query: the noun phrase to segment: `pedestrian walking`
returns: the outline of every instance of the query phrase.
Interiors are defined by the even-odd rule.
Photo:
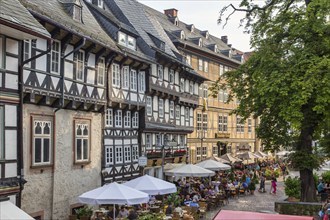
[[[271,184],[273,191],[272,193],[275,195],[276,195],[277,182],[275,177],[273,177],[271,183]]]

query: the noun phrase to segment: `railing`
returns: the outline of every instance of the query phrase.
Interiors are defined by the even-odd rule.
[[[181,156],[187,155],[187,147],[185,146],[169,146],[164,149],[164,158],[180,157]],[[144,145],[142,148],[145,155],[149,159],[153,159],[162,158],[162,149],[158,147],[154,146],[153,145],[150,149],[146,149],[146,148]]]

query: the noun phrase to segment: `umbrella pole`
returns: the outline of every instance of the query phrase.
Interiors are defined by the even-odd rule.
[[[113,204],[113,220],[115,220],[115,213],[116,209],[115,208],[115,204]]]

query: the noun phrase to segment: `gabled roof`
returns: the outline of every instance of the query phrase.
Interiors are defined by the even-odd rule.
[[[20,0],[23,5],[28,8],[28,10],[38,17],[45,19],[49,22],[61,26],[71,32],[78,36],[85,37],[96,43],[100,44],[113,50],[120,51],[116,46],[116,44],[104,31],[99,25],[83,1],[77,0],[81,5],[82,7],[82,21],[80,22],[74,20],[68,13],[65,8],[69,3],[74,4],[72,3],[77,1],[75,0]]]
[[[1,3],[0,10],[0,20],[7,23],[7,24],[11,24],[14,26],[22,27],[22,29],[28,30],[35,33],[47,38],[51,37],[50,36],[50,35],[46,29],[38,22],[22,4],[17,0],[1,0],[0,5]]]

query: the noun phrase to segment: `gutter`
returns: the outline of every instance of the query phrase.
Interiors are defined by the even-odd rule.
[[[18,207],[21,207],[21,203],[22,191],[24,188],[24,183],[25,185],[26,181],[24,178],[24,170],[23,149],[23,116],[24,118],[23,111],[23,100],[24,94],[23,90],[24,86],[23,77],[23,71],[24,65],[38,58],[47,54],[51,51],[53,41],[51,38],[47,38],[47,42],[48,46],[47,50],[42,52],[39,54],[24,61],[20,63],[19,68],[18,82],[19,96],[19,110],[18,125],[18,129],[20,136],[17,141],[18,141],[18,146],[17,153],[18,157],[17,166],[18,167],[17,174],[20,184],[20,189],[17,203]],[[21,47],[22,51],[24,47]],[[23,54],[23,50],[22,52],[21,50],[21,54]]]

